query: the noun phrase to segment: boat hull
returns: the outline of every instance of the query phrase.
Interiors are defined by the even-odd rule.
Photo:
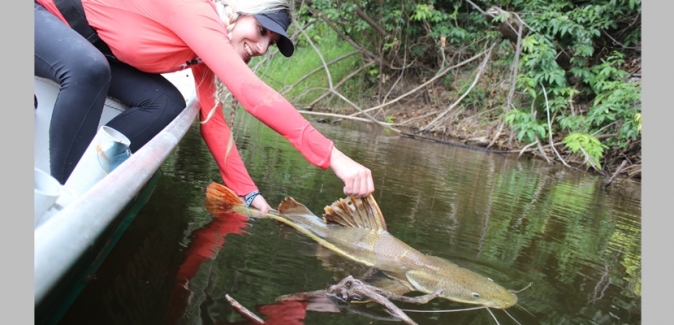
[[[131,200],[112,222],[103,230],[99,237],[91,241],[91,247],[82,253],[69,269],[46,295],[35,306],[35,324],[57,324],[64,315],[106,258],[139,212],[148,201],[161,175],[162,171],[158,170],[144,187],[139,192],[135,199]]]
[[[67,205],[52,207],[48,218],[36,225],[34,232],[34,287],[36,324],[56,324],[89,279],[97,269],[136,215],[148,200],[160,175],[160,167],[195,121],[199,108],[194,96],[187,103],[187,107],[163,130],[149,142],[84,192],[69,200]],[[35,168],[49,172],[48,144],[49,124],[52,108],[59,90],[58,84],[35,76],[35,93],[37,105],[35,109]],[[99,126],[103,126],[116,115],[124,111],[127,107],[108,97]]]

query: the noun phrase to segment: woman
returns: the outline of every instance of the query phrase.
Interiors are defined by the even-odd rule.
[[[340,152],[331,141],[314,129],[287,100],[255,76],[247,65],[252,57],[264,55],[270,46],[276,44],[285,57],[292,55],[294,48],[286,33],[291,20],[291,8],[287,0],[154,0],[35,0],[35,74],[58,82],[61,90],[56,102],[50,128],[50,156],[53,175],[63,184],[95,135],[106,95],[119,99],[130,108],[106,124],[121,132],[131,140],[131,151],[137,150],[159,132],[184,109],[185,103],[179,90],[159,74],[192,68],[201,112],[201,133],[218,165],[224,182],[250,205],[266,213],[269,206],[250,177],[235,146],[229,145],[233,140],[222,111],[215,80],[219,79],[248,112],[286,138],[311,163],[323,169],[330,168],[344,183],[344,194],[362,197],[375,191],[371,171]]]

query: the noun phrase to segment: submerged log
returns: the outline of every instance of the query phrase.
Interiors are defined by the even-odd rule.
[[[226,293],[225,297],[234,309],[244,316],[258,324],[264,324],[265,322],[258,316],[246,308],[233,298],[227,294]]]
[[[389,300],[391,299],[404,302],[419,304],[424,304],[438,296],[441,292],[441,290],[423,296],[411,297],[401,296],[374,286],[369,285],[349,275],[338,283],[329,287],[326,291],[327,294],[348,302],[354,299],[361,300],[368,299],[385,307],[390,313],[399,318],[407,324],[413,325],[417,324],[398,307]]]

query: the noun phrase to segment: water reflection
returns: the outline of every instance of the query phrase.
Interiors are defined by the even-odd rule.
[[[640,324],[640,268],[641,208],[640,185],[625,181],[613,183],[607,193],[600,178],[540,162],[482,152],[388,134],[370,126],[346,123],[342,125],[316,124],[345,153],[372,169],[377,187],[375,194],[391,234],[423,252],[444,258],[493,279],[507,288],[518,290],[533,282],[533,286],[519,294],[519,304],[507,311],[522,324]],[[210,215],[204,210],[204,188],[212,181],[221,181],[216,166],[195,127],[161,169],[164,173],[151,199],[61,323],[137,323],[226,324],[251,323],[230,307],[224,296],[228,293],[243,305],[267,318],[285,315],[298,324],[383,324],[389,322],[357,313],[325,312],[326,306],[309,306],[301,302],[287,306],[274,300],[283,295],[322,289],[350,273],[365,272],[358,265],[328,256],[308,238],[287,227],[265,220],[249,222]],[[237,114],[236,129],[237,143],[251,174],[272,206],[290,195],[319,215],[324,206],[343,196],[341,182],[333,173],[311,166],[281,137],[244,114]],[[458,313],[408,313],[418,324],[496,324],[488,313],[481,310]],[[437,310],[463,307],[454,302],[435,300],[423,306],[398,304],[411,309]],[[503,311],[494,311],[501,324],[516,324]]]

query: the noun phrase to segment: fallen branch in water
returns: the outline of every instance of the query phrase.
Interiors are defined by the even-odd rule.
[[[518,152],[513,150],[495,150],[477,146],[469,145],[460,142],[452,141],[448,141],[436,138],[424,136],[422,135],[404,132],[401,132],[401,135],[409,137],[413,139],[420,139],[431,140],[440,143],[449,145],[468,149],[473,150],[482,151],[491,153],[502,154],[513,153]]]
[[[605,191],[608,187],[614,180],[617,176],[623,169],[627,163],[627,161],[625,160],[623,160],[620,166],[619,166],[611,177],[603,187],[603,188]]]
[[[263,320],[252,312],[247,309],[227,294],[226,293],[225,297],[229,302],[233,308],[239,312],[241,314],[253,321],[259,324],[265,324],[264,320]]]
[[[554,164],[553,163],[547,156],[543,147],[537,135],[536,134],[535,139],[536,139],[534,143],[536,144],[539,151],[543,157],[548,163],[550,165]]]
[[[538,144],[538,140],[535,141],[523,147],[519,152],[517,159],[519,160],[519,159],[523,153],[529,151],[527,150],[531,150],[530,147],[531,147]]]
[[[361,300],[366,298],[383,306],[391,313],[395,316],[399,318],[407,324],[413,325],[417,324],[398,307],[391,302],[390,299],[405,302],[419,304],[424,304],[438,296],[441,292],[441,289],[431,294],[414,297],[409,297],[398,295],[380,288],[369,285],[349,275],[338,283],[329,287],[325,292],[347,302],[353,299]]]

